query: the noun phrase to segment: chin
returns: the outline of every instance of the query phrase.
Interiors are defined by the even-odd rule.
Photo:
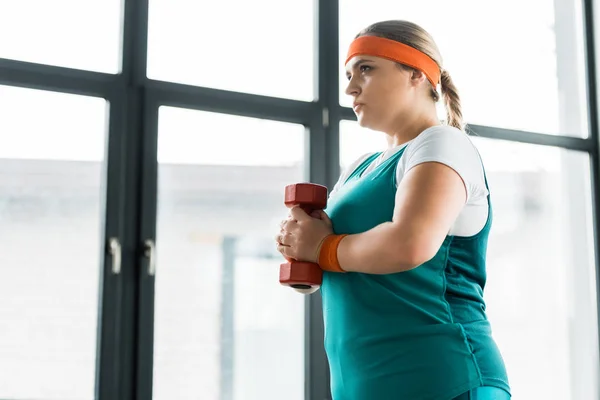
[[[370,128],[370,126],[368,118],[365,118],[363,113],[357,115],[357,121],[358,125],[364,128]]]
[[[357,116],[357,122],[360,127],[375,131],[379,131],[378,130],[374,123],[369,118],[365,118],[363,114]]]

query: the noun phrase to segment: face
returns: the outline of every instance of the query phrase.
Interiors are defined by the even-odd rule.
[[[356,56],[346,64],[346,71],[348,83],[345,93],[353,97],[353,109],[361,126],[378,131],[389,132],[397,121],[402,121],[417,99],[418,88],[424,79],[424,74],[407,69],[400,68],[395,62],[378,57],[368,56]]]

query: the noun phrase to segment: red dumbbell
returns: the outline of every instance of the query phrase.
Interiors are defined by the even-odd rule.
[[[302,293],[308,294],[316,292],[320,287],[322,280],[322,271],[318,265],[314,263],[297,261],[288,259],[288,262],[280,265],[280,273],[279,280],[282,285],[289,286]],[[285,205],[289,208],[298,205],[309,215],[314,211],[319,210],[323,210],[327,204],[327,189],[325,186],[309,183],[301,183],[285,186]]]

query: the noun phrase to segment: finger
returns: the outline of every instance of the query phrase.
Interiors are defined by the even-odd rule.
[[[276,246],[278,252],[287,259],[289,258],[285,255],[285,249],[288,247],[281,245],[283,244],[277,243]]]
[[[286,251],[289,247],[284,246],[278,243],[277,244],[277,249],[284,258],[289,262],[295,261],[294,258],[291,257],[285,254]]]
[[[274,238],[275,242],[282,245],[286,247],[290,246],[294,243],[293,242],[292,234],[288,232],[283,232],[282,230],[282,232],[274,236]]]
[[[291,214],[288,214],[287,218],[280,220],[278,225],[280,226],[278,227],[283,227],[283,225],[287,222],[294,219],[292,218]]]
[[[324,214],[323,210],[315,210],[311,212],[310,216],[317,219],[323,219],[323,214]]]
[[[295,258],[295,254],[294,250],[290,247],[288,246],[278,245],[278,249],[281,254],[287,259],[290,260],[294,260]]]
[[[281,230],[283,233],[292,231],[297,227],[298,221],[290,219],[285,222],[282,227]]]
[[[285,246],[290,246],[294,245],[294,240],[293,235],[289,232],[285,232],[281,235],[280,239],[280,243]]]
[[[328,226],[332,226],[332,222],[331,220],[325,211],[321,210],[319,210],[319,218],[325,222]]]
[[[299,222],[310,219],[311,217],[299,206],[295,206],[291,208],[290,213],[293,219],[294,219]]]
[[[279,233],[274,236],[274,239],[277,244],[281,244],[282,234],[283,233]]]

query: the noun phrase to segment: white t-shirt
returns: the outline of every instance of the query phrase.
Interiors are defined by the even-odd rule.
[[[411,141],[402,145],[388,149],[369,165],[365,173],[376,167],[405,146],[406,148],[397,165],[396,172],[396,187],[401,181],[405,174],[416,165],[427,162],[438,162],[448,166],[456,171],[465,184],[467,195],[466,203],[450,230],[449,234],[456,236],[471,236],[476,234],[484,227],[488,215],[487,190],[485,182],[483,167],[477,150],[467,134],[453,127],[442,125],[428,128]],[[338,182],[332,190],[332,194],[340,187],[358,166],[375,153],[367,153],[355,161],[342,173]]]

